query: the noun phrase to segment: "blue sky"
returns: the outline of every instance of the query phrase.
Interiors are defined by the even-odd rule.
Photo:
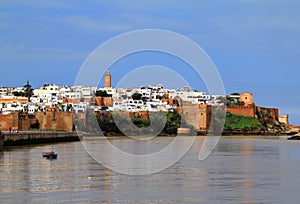
[[[214,62],[220,73],[227,93],[249,91],[255,95],[255,101],[257,105],[280,108],[280,113],[284,114],[289,113],[291,123],[300,124],[300,97],[298,89],[300,85],[300,1],[294,0],[281,1],[273,0],[226,0],[196,1],[156,0],[149,1],[139,0],[125,1],[75,0],[71,1],[61,0],[44,1],[0,0],[0,86],[23,86],[28,78],[34,87],[38,87],[45,83],[54,83],[62,85],[73,85],[77,74],[81,66],[90,53],[107,40],[117,35],[138,29],[163,29],[172,31],[186,36],[200,45],[207,53]],[[186,68],[175,60],[154,55],[148,56],[139,56],[128,59],[111,69],[114,87],[125,76],[126,70],[130,71],[130,67],[146,65],[154,62],[163,66],[171,66],[177,73]],[[186,79],[195,89],[206,90],[193,78],[193,74],[187,74]],[[120,71],[121,65],[124,70]]]

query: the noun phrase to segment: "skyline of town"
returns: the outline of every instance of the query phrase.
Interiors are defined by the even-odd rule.
[[[107,70],[104,79],[103,87],[100,88],[91,86],[62,86],[54,84],[45,84],[37,89],[31,88],[29,81],[22,87],[4,87],[0,88],[0,100],[14,100],[4,105],[0,106],[1,113],[10,113],[10,111],[24,111],[30,114],[41,111],[53,110],[66,112],[71,108],[76,112],[86,112],[90,105],[95,111],[99,111],[103,110],[112,111],[141,112],[145,111],[150,112],[164,111],[169,111],[173,109],[177,109],[178,104],[174,106],[174,100],[181,100],[196,105],[221,106],[223,107],[228,106],[227,110],[231,112],[253,117],[255,112],[260,110],[260,105],[258,110],[254,110],[256,106],[253,98],[253,94],[245,92],[240,94],[238,93],[232,93],[225,96],[209,94],[199,90],[192,90],[187,86],[177,89],[172,89],[166,88],[161,84],[128,88],[113,88],[111,75],[109,70]],[[266,108],[270,111],[275,111],[273,117],[277,118],[276,120],[282,121],[286,124],[290,124],[288,115],[283,115],[279,116],[280,112],[275,108]],[[103,96],[111,98],[111,100],[100,100],[96,98],[96,106],[89,100],[96,96]],[[24,96],[29,93],[28,86],[32,92],[28,98],[29,102],[15,96]],[[226,99],[229,104],[225,104],[222,98]],[[19,102],[14,102],[15,99],[22,100]],[[139,99],[136,98],[135,94],[139,94]],[[247,105],[242,109],[237,107]],[[248,97],[251,102],[246,102]],[[239,100],[244,101],[242,104]],[[245,111],[247,107],[249,109]]]
[[[300,0],[212,0],[208,1],[190,0],[186,1],[174,0],[53,0],[49,1],[33,0],[0,0],[0,189],[0,203],[139,203],[150,204],[179,203],[183,204],[196,203],[299,203],[300,197],[298,193],[300,161],[300,85]]]
[[[300,124],[300,110],[299,106],[300,98],[296,93],[300,83],[298,79],[300,73],[299,42],[299,11],[300,2],[294,1],[248,1],[236,0],[212,2],[201,2],[192,0],[188,2],[172,1],[155,2],[135,1],[131,4],[127,4],[121,1],[92,1],[88,3],[81,1],[70,2],[63,0],[52,4],[46,1],[38,2],[30,0],[23,3],[16,1],[6,1],[1,4],[1,19],[0,62],[1,72],[0,81],[3,86],[11,85],[23,86],[28,78],[33,87],[37,88],[45,82],[72,85],[84,61],[98,46],[114,37],[123,33],[139,29],[151,28],[167,30],[181,34],[192,40],[204,49],[210,57],[219,71],[225,87],[226,93],[249,91],[255,95],[257,103],[269,106],[277,105],[284,113],[289,113],[294,123]],[[115,79],[112,86],[116,87],[125,74],[135,68],[151,64],[157,64],[171,68],[186,78],[193,88],[202,90],[202,86],[197,85],[198,81],[189,70],[188,66],[173,57],[152,53],[145,53],[126,57],[112,67],[111,71]],[[154,72],[150,75],[138,77],[145,79],[158,75]],[[161,76],[170,76],[165,74]],[[161,81],[166,86],[168,85]]]

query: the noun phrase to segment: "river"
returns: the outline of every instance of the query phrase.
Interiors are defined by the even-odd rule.
[[[172,166],[158,173],[144,176],[133,176],[117,173],[102,166],[89,155],[80,142],[60,143],[18,147],[8,147],[0,152],[0,203],[123,203],[140,203],[144,204],[155,203],[207,203],[212,204],[223,203],[299,203],[300,199],[299,189],[300,185],[300,141],[288,141],[283,137],[279,138],[271,137],[222,137],[217,145],[215,150],[204,162],[197,159],[200,149],[201,142],[196,143],[182,159]],[[132,139],[114,138],[110,142],[117,145],[121,143],[124,148],[133,149],[137,153],[143,154],[143,148],[136,148],[136,142],[132,142]],[[57,160],[48,160],[41,157],[41,152],[55,150],[59,155]],[[146,142],[164,145],[174,139],[160,137]],[[103,150],[99,149],[99,154]]]

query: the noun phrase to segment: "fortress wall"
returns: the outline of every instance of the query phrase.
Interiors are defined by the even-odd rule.
[[[204,131],[202,132],[208,131],[208,130],[210,126],[212,110],[212,107],[208,105],[195,105],[186,103],[182,106],[181,113],[187,123],[191,125],[198,131]]]
[[[0,129],[3,130],[9,130],[11,128],[16,128],[18,127],[13,127],[13,115],[11,114],[0,114]]]
[[[95,100],[96,106],[103,106],[112,107],[113,105],[113,101],[112,97],[95,97]]]
[[[73,128],[73,119],[72,112],[36,112],[35,115],[40,124],[40,129],[43,130],[62,130],[68,132],[72,132]]]
[[[254,106],[242,107],[237,106],[235,107],[226,107],[225,110],[233,114],[240,115],[248,117],[253,117],[254,119],[255,115],[255,108]]]

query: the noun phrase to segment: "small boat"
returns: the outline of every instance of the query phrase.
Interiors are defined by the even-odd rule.
[[[47,157],[47,159],[57,159],[58,154],[49,154]]]
[[[47,158],[48,159],[57,159],[58,154],[52,151],[48,152],[42,152],[42,156]]]
[[[42,152],[42,157],[47,157],[49,153],[50,152]]]

